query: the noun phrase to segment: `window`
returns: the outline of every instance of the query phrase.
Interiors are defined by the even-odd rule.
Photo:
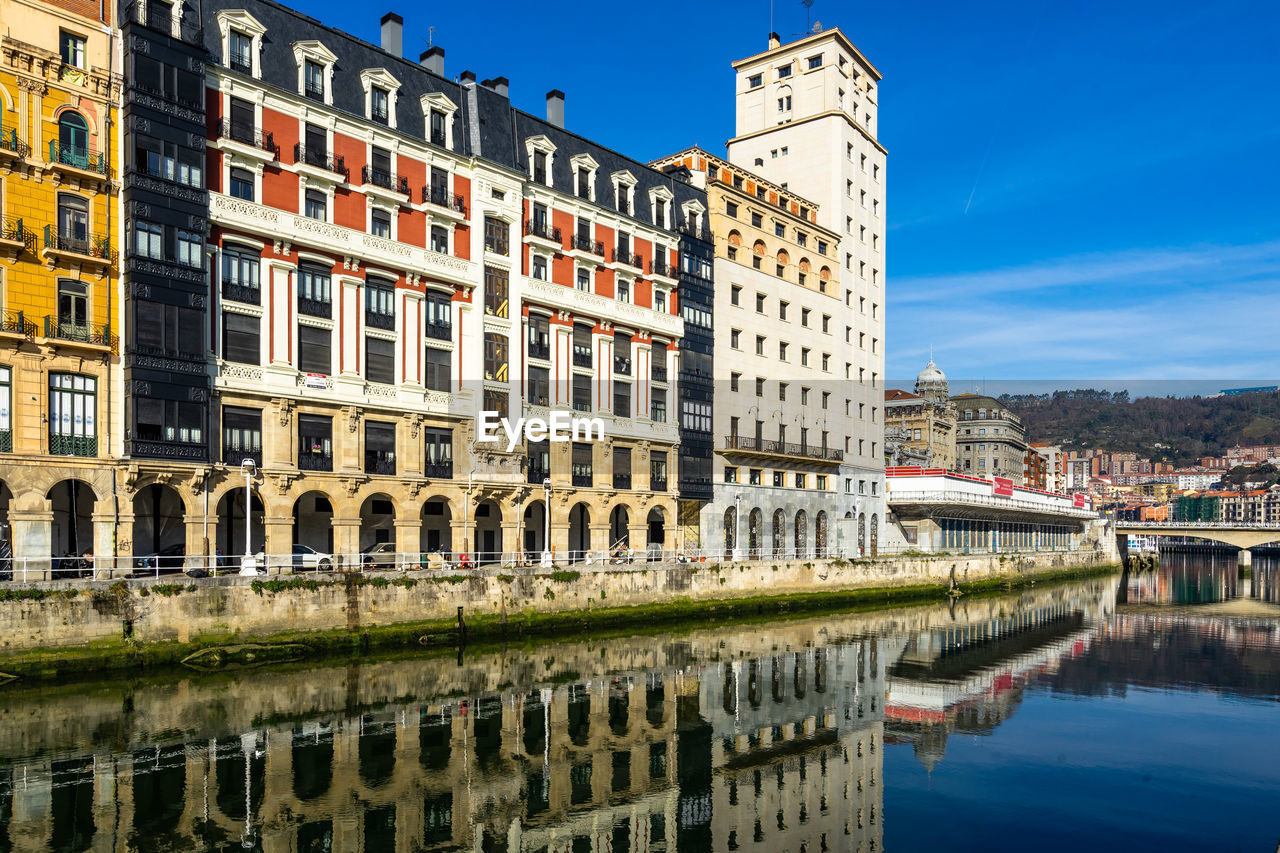
[[[77,35],[63,31],[60,35],[60,54],[62,63],[80,69],[86,68],[85,61],[85,39]]]
[[[807,475],[803,473],[795,473],[795,487],[799,489],[807,488]]]
[[[727,200],[726,205],[726,215],[732,218],[736,218],[738,214],[738,204]]]
[[[202,269],[204,265],[203,252],[203,239],[201,235],[178,228],[176,232],[177,258],[178,263],[191,268]]]
[[[485,250],[498,255],[509,255],[509,227],[506,222],[495,217],[486,216],[484,222]]]
[[[787,356],[788,344],[785,342],[779,342],[779,359],[783,361],[787,361]]]
[[[483,393],[483,409],[493,412],[500,418],[506,418],[509,414],[509,403],[507,391],[492,389],[485,389]]]
[[[255,175],[248,170],[240,168],[231,168],[230,172],[229,193],[232,197],[250,201],[255,201]]]
[[[801,362],[802,366],[808,366],[811,349],[807,348],[802,348],[801,355]]]
[[[752,226],[757,228],[762,227],[762,214],[754,212],[751,212],[751,222]]]
[[[244,249],[228,244],[222,251],[222,282],[223,296],[228,299],[255,304],[259,304],[259,279],[260,257],[256,250]]]
[[[370,90],[370,116],[371,120],[385,125],[389,124],[389,91],[383,88],[374,86]]]
[[[549,369],[545,367],[529,366],[528,371],[528,386],[527,390],[528,402],[533,405],[544,406],[549,406]]]
[[[778,388],[779,394],[779,401],[785,401],[788,385],[787,383],[779,382]]]
[[[88,212],[88,203],[83,197],[66,194],[58,194],[58,232],[59,244],[78,250],[89,251]],[[162,249],[155,257],[163,257]]]
[[[309,218],[321,221],[327,221],[327,196],[322,191],[316,190],[307,190],[305,194],[305,200],[304,215]]]
[[[756,354],[762,356],[765,354],[765,344],[766,338],[763,336],[756,336]]]
[[[792,96],[788,94],[778,98],[777,101],[777,106],[778,112],[786,112],[791,110],[792,106]]]
[[[785,472],[779,471],[774,471],[772,477],[773,487],[785,487]]]
[[[449,229],[444,226],[434,225],[431,227],[430,240],[430,247],[432,251],[443,254],[449,254]]]
[[[730,347],[733,349],[740,349],[740,330],[731,330],[730,341]]]
[[[198,309],[138,299],[134,301],[135,330],[133,347],[135,351],[148,354],[185,357],[201,357],[204,351],[204,313]]]
[[[223,435],[222,454],[223,461],[228,464],[238,466],[243,459],[252,458],[260,464],[262,449],[262,412],[258,410],[229,407],[223,407],[222,412],[222,431]]]
[[[331,298],[331,276],[323,268],[304,265],[298,269],[298,292],[300,313],[310,313],[314,316],[329,317]]]
[[[239,363],[256,365],[261,363],[260,329],[261,321],[258,317],[225,311],[222,315],[222,358],[227,361]]]
[[[313,415],[299,415],[299,468],[306,470],[332,470],[332,418]]]
[[[817,55],[808,58],[808,69],[816,69],[822,66],[822,55]]]
[[[369,382],[383,384],[395,384],[395,342],[378,338],[366,337],[366,351],[365,355],[366,377]]]
[[[49,417],[50,453],[58,455],[96,456],[96,380],[92,377],[61,373],[50,373],[50,413]]]
[[[731,304],[736,306],[740,304],[740,298],[742,287],[734,284],[731,288]]]
[[[485,314],[505,318],[509,316],[509,275],[507,270],[486,266],[484,275],[485,281]]]
[[[825,353],[822,356],[822,370],[828,372],[829,372],[829,365],[830,355]]]
[[[777,73],[778,78],[786,78],[791,76],[793,70],[791,65],[786,65],[778,68]]]
[[[593,447],[590,443],[574,442],[572,448],[572,464],[571,469],[573,485],[589,487],[593,485]]]
[[[627,418],[631,417],[631,387],[630,383],[624,382],[614,382],[614,389],[613,413],[615,417],[622,418]]]
[[[391,216],[389,212],[379,209],[375,209],[371,212],[370,223],[370,233],[375,236],[387,239],[391,239]]]
[[[484,336],[484,377],[486,381],[503,382],[508,381],[509,357],[509,342],[507,337],[504,333],[486,332]]]
[[[205,411],[203,404],[136,397],[133,399],[134,409],[134,438],[145,441],[161,441],[191,443],[201,442],[203,438]]]
[[[655,422],[666,422],[666,405],[667,393],[665,389],[656,388],[652,390],[651,401],[651,410],[650,417]]]
[[[442,111],[433,109],[430,113],[430,143],[441,146],[446,146],[446,119],[445,115]]]
[[[591,377],[583,374],[573,374],[571,387],[572,405],[574,410],[586,412],[592,409]]]
[[[580,291],[589,292],[592,290],[591,279],[591,274],[589,270],[585,268],[580,268],[577,270],[576,289]]]
[[[141,134],[135,134],[135,167],[149,175],[196,188],[203,188],[204,152],[191,149]],[[254,132],[250,117],[250,127],[242,135],[252,139]],[[233,125],[232,138],[238,135],[237,125]]]
[[[365,427],[365,473],[392,475],[396,474],[396,424],[366,420]]]
[[[452,477],[452,429],[424,428],[424,474],[430,477],[439,477],[448,478]]]
[[[623,280],[618,280],[616,287],[616,299],[620,302],[631,302],[631,285],[629,281]]]
[[[731,385],[730,390],[735,392],[739,390],[739,382],[742,374],[734,372],[735,373],[731,373]]]
[[[807,308],[802,308],[801,317],[801,325],[804,327],[809,327],[811,309]]]
[[[311,60],[305,60],[304,67],[304,93],[306,97],[321,101],[325,101],[324,68],[321,64]]]
[[[447,392],[451,390],[451,350],[430,347],[425,350],[424,364],[425,368],[425,387],[430,390]]]
[[[327,375],[331,373],[331,344],[332,334],[330,330],[300,324],[298,328],[299,347],[298,352],[298,368],[300,372]]]
[[[591,189],[591,180],[592,174],[590,170],[584,167],[580,166],[575,171],[575,183],[577,196],[584,199],[590,200],[592,196]]]
[[[756,293],[756,311],[759,313],[764,313],[765,307],[765,302],[766,298],[764,294]]]
[[[252,40],[248,35],[231,29],[228,40],[228,64],[232,69],[245,74],[252,74]]]
[[[630,376],[632,367],[631,348],[631,334],[624,332],[616,332],[614,336],[614,372]]]
[[[775,236],[780,237],[785,237],[785,225],[780,222],[775,222],[774,228]]]
[[[758,376],[755,381],[755,397],[763,397],[764,393],[765,379]]]
[[[134,225],[135,238],[134,243],[135,256],[163,260],[165,256],[163,247],[164,233],[163,227],[155,223],[135,220]]]
[[[738,482],[738,475],[736,467],[726,466],[724,470],[724,483],[734,484]]]
[[[527,326],[528,344],[528,354],[530,358],[549,359],[550,355],[549,336],[549,321],[546,316],[530,313]]]
[[[752,89],[757,88],[763,85],[763,75],[758,74],[748,77],[748,87]]]
[[[802,387],[801,392],[801,397],[800,401],[802,405],[808,405],[809,401],[809,397],[810,389],[806,387]]]
[[[533,151],[532,166],[532,177],[535,182],[544,185],[547,183],[548,163],[548,157],[546,152],[538,150]]]
[[[545,281],[548,280],[548,265],[546,256],[538,254],[534,254],[532,261],[532,274],[533,278]]]

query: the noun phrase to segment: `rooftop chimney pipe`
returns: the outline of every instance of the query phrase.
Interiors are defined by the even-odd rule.
[[[768,40],[768,47],[770,50],[778,48],[781,44],[780,37],[776,32],[770,32]]]
[[[439,46],[434,46],[429,49],[421,53],[419,61],[426,69],[439,76],[444,77],[444,66],[445,50]]]
[[[403,17],[393,12],[388,12],[381,19],[381,48],[397,57],[402,57],[402,47]]]
[[[565,93],[557,89],[553,89],[546,94],[546,118],[549,123],[557,127],[564,128]]]

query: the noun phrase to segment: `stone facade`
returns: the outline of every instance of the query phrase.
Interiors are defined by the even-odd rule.
[[[957,434],[957,471],[978,476],[996,476],[1011,479],[1018,485],[1025,483],[1024,466],[1028,447],[1020,419],[991,397],[967,392],[950,398],[958,411]]]

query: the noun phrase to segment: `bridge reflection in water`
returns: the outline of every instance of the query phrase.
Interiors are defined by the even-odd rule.
[[[1019,596],[701,631],[674,636],[557,643],[533,649],[452,658],[428,657],[164,677],[128,683],[9,688],[0,716],[0,850],[77,850],[446,851],[761,851],[880,850],[883,846],[885,743],[910,743],[928,766],[942,759],[949,731],[990,732],[1014,712],[1029,681],[1055,678],[1062,688],[1107,677],[1098,648],[1126,636],[1128,614],[1116,614],[1118,577],[1037,590]]]

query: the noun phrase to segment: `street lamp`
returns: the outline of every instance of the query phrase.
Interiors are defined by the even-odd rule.
[[[251,551],[251,482],[257,467],[253,459],[244,458],[241,464],[241,470],[245,479],[245,539],[244,552],[239,573],[240,576],[257,576],[258,572],[254,558]]]
[[[550,517],[551,495],[551,481],[549,477],[543,479],[543,486],[545,499],[544,504],[544,521],[545,525],[544,540],[544,548],[542,551],[541,562],[542,568],[549,568],[552,564],[552,555],[550,547]]]

